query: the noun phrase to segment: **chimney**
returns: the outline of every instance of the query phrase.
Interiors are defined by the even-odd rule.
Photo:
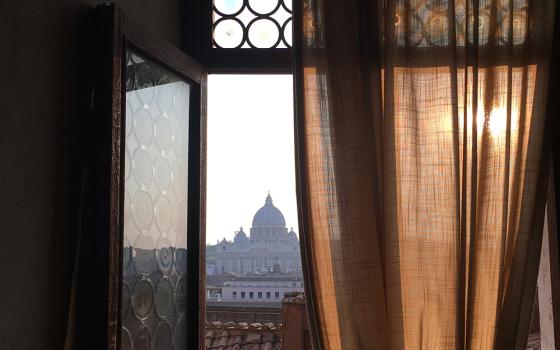
[[[290,292],[285,294],[282,304],[282,315],[284,332],[283,343],[283,349],[298,350],[310,350],[311,348],[309,338],[308,322],[305,301],[305,297],[303,292]]]

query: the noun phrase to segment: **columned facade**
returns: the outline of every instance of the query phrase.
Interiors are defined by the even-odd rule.
[[[292,229],[288,231],[282,212],[273,205],[270,194],[266,197],[265,205],[256,212],[253,219],[249,238],[242,228],[237,232],[233,241],[223,240],[213,247],[207,255],[207,260],[211,266],[209,270],[216,274],[231,273],[242,275],[271,271],[275,265],[279,265],[281,271],[298,273],[302,272],[298,236]]]

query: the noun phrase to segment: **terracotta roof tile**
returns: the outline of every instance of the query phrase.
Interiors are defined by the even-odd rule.
[[[274,342],[274,335],[271,333],[265,333],[262,335],[262,339],[261,341],[262,343],[269,342],[271,343]]]
[[[269,342],[265,342],[267,343],[261,344],[261,348],[259,349],[264,350],[272,350],[273,348],[273,343]]]
[[[259,350],[259,344],[247,344],[242,347],[242,350]]]
[[[263,324],[257,323],[252,324],[228,322],[224,323],[216,321],[210,323],[206,322],[205,347],[206,350],[280,350],[282,346],[283,334],[283,330],[281,325],[270,323]]]
[[[256,343],[260,343],[261,338],[261,334],[257,333],[250,333],[245,340],[246,345],[247,344]]]

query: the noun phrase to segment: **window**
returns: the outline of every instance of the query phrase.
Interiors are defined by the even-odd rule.
[[[295,189],[293,90],[291,66],[292,25],[291,0],[210,0],[185,2],[182,49],[188,54],[201,61],[210,73],[208,83],[208,103],[207,228],[207,263],[208,281],[229,275],[239,283],[252,286],[236,301],[231,299],[227,306],[248,307],[252,301],[255,313],[265,314],[264,307],[277,309],[274,323],[282,323],[281,314],[282,299],[278,285],[285,283],[287,275],[302,275],[297,222],[297,211]],[[260,209],[276,213],[271,216],[276,222],[259,222],[257,213]],[[268,323],[263,316],[246,315],[248,322]],[[270,246],[280,247],[278,255],[249,252],[271,252]],[[220,306],[220,302],[213,300],[206,305],[213,310]],[[232,321],[223,314],[223,322]],[[264,287],[270,287],[270,291],[263,291]],[[236,322],[244,321],[236,317]]]
[[[237,293],[235,290],[232,294],[233,298],[237,298]]]
[[[86,337],[77,339],[76,348],[118,348],[147,347],[154,332],[167,335],[160,347],[198,348],[204,324],[204,286],[200,286],[201,268],[205,262],[199,258],[204,248],[204,237],[200,236],[200,217],[205,211],[200,189],[205,177],[204,169],[198,165],[206,158],[201,143],[201,135],[205,128],[206,71],[195,61],[167,43],[160,41],[132,22],[114,5],[100,5],[95,12],[96,38],[93,62],[95,94],[92,101],[96,121],[91,124],[92,149],[96,149],[95,156],[87,155],[85,160],[94,175],[88,179],[88,187],[95,189],[95,195],[87,196],[86,215],[87,236],[91,238],[83,252],[84,262],[81,268],[93,272],[80,288],[80,298],[89,301],[77,311],[77,333],[103,334],[107,337]],[[161,325],[157,330],[148,325]]]
[[[233,0],[214,0],[212,13],[213,25],[212,35],[213,48],[286,48],[292,45],[291,25],[291,1],[285,0],[251,1]]]
[[[210,73],[291,73],[290,61],[292,40],[292,0],[207,0],[205,1],[186,1],[183,7],[182,47],[185,52],[202,63]]]

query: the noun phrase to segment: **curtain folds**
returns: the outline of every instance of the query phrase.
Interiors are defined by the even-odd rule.
[[[296,80],[299,117],[298,144],[305,250],[310,284],[309,288],[322,350],[397,349],[524,349],[538,270],[548,166],[546,115],[555,2],[551,0],[385,0],[303,0],[296,26]]]

